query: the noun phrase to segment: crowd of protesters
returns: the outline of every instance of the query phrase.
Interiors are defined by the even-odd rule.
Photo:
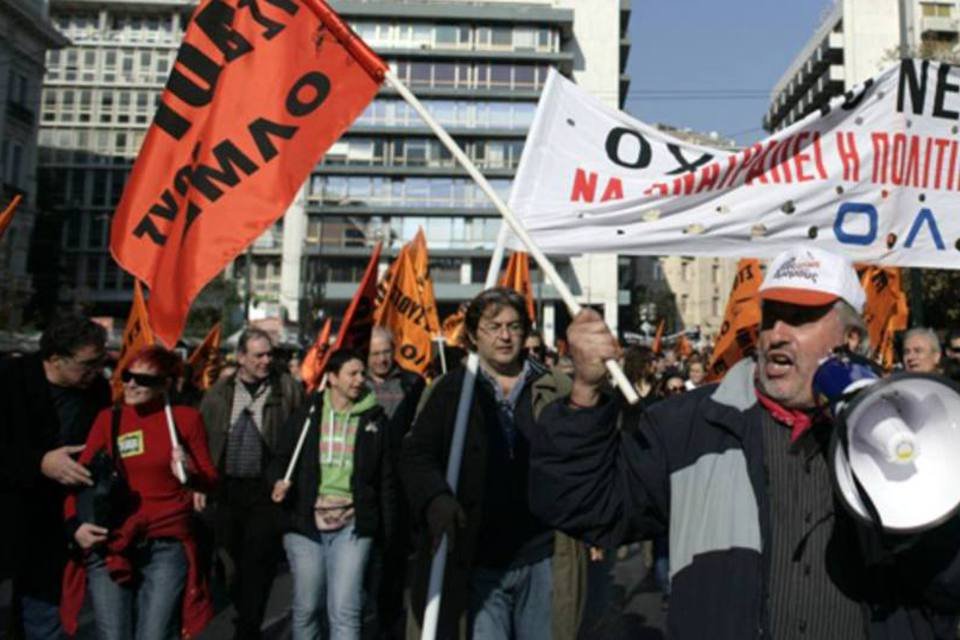
[[[550,350],[533,327],[523,298],[508,288],[484,290],[465,308],[466,335],[481,364],[469,413],[459,487],[453,493],[444,476],[464,373],[462,350],[449,350],[444,359],[451,371],[433,376],[432,384],[397,365],[390,331],[375,327],[366,352],[338,349],[325,361],[325,386],[307,395],[299,374],[299,358],[279,363],[270,334],[251,327],[240,335],[234,360],[205,393],[193,387],[181,357],[159,346],[140,351],[122,370],[123,397],[111,406],[104,330],[87,318],[63,315],[46,326],[38,352],[0,362],[0,493],[5,520],[0,541],[2,579],[13,578],[11,637],[44,640],[75,633],[81,608],[91,606],[98,638],[146,640],[196,636],[213,615],[211,583],[225,584],[236,613],[235,638],[260,638],[269,594],[282,562],[292,574],[291,622],[294,640],[418,637],[433,555],[444,535],[450,544],[437,637],[512,638],[576,638],[593,612],[586,611],[589,592],[602,588],[590,566],[614,557],[618,546],[629,541],[606,530],[582,537],[586,523],[562,524],[559,513],[532,504],[532,443],[550,437],[542,418],[548,406],[570,402],[568,410],[580,409],[570,392],[587,356]],[[615,350],[646,411],[706,386],[709,354],[635,345]],[[956,373],[960,368],[960,332],[948,332],[943,343],[932,329],[912,329],[903,336],[902,366],[906,371]],[[671,585],[667,532],[652,526],[649,566],[667,608]],[[862,325],[853,327],[847,341],[857,347],[864,337]]]

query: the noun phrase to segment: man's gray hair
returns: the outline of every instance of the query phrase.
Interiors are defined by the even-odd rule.
[[[869,333],[861,315],[848,303],[842,299],[838,299],[834,305],[843,327],[844,337],[845,340],[850,331],[857,331],[861,337],[856,353],[862,356],[869,356],[870,350],[869,337]]]
[[[394,340],[394,336],[391,330],[385,327],[381,326],[374,326],[371,331],[371,342],[375,335],[387,340],[392,346],[395,344]]]
[[[941,347],[939,338],[933,329],[925,327],[917,327],[908,330],[905,334],[903,339],[904,343],[909,339],[913,337],[918,336],[925,338],[932,347],[933,351],[938,354],[941,353]]]
[[[273,346],[273,341],[269,333],[261,329],[254,327],[247,327],[240,335],[237,344],[237,352],[243,354],[247,353],[248,344],[252,340],[266,340],[272,349]]]

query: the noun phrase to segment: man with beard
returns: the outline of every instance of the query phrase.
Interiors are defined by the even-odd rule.
[[[840,344],[851,327],[863,327],[859,314],[866,299],[850,262],[820,249],[799,247],[783,253],[772,261],[760,290],[762,313],[756,361],[747,359],[734,366],[719,385],[708,385],[666,400],[646,410],[626,409],[606,392],[604,360],[619,355],[619,346],[596,314],[584,311],[572,324],[567,334],[576,369],[571,395],[545,409],[533,434],[530,484],[533,511],[545,522],[595,545],[609,548],[661,534],[669,533],[671,594],[667,634],[680,640],[708,637],[735,640],[750,638],[955,638],[960,580],[956,574],[958,542],[956,518],[895,554],[885,550],[874,529],[855,522],[834,494],[826,456],[833,426],[817,409],[811,382],[821,360]]]

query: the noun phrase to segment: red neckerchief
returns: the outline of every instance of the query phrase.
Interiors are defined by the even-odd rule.
[[[775,401],[762,393],[759,389],[755,387],[755,392],[759,401],[770,413],[775,420],[780,423],[791,428],[791,444],[797,441],[814,423],[813,418],[807,413],[801,410],[785,408]]]

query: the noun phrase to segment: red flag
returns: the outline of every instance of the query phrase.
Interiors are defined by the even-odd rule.
[[[349,348],[364,352],[369,349],[370,335],[374,322],[373,318],[377,293],[377,268],[383,242],[378,242],[374,250],[355,295],[345,313],[333,349]]]
[[[139,281],[135,280],[134,285],[134,295],[129,315],[124,331],[121,352],[111,379],[112,394],[115,401],[121,399],[123,392],[123,384],[120,378],[122,372],[126,367],[133,356],[143,349],[155,343],[141,286]]]
[[[514,289],[524,297],[529,317],[532,323],[536,324],[536,314],[529,267],[529,255],[525,252],[513,252],[508,261],[506,269],[499,279],[498,286]]]
[[[661,353],[662,349],[662,340],[665,327],[665,320],[661,319],[658,324],[652,346],[653,353],[657,354]]]
[[[302,361],[300,372],[308,393],[312,392],[319,384],[326,361],[330,351],[330,344],[329,340],[332,327],[332,319],[328,316],[314,343],[310,348]]]
[[[259,3],[242,0],[202,0],[193,14],[159,106],[114,217],[111,233],[111,251],[119,264],[150,287],[150,315],[158,338],[172,346],[182,332],[189,306],[203,286],[281,216],[325,150],[345,131],[376,95],[387,67],[322,0],[287,0]]]
[[[188,364],[192,367],[193,382],[196,387],[203,390],[209,389],[215,383],[220,366],[221,323],[217,322],[201,343],[188,358]]]
[[[17,194],[3,211],[0,215],[0,237],[1,239],[6,230],[12,222],[16,210],[22,198],[21,194]]]

